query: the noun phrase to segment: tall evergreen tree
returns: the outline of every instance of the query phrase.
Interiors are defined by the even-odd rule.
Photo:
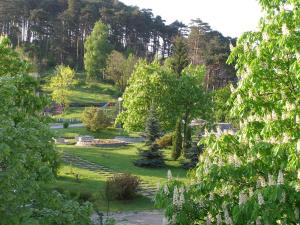
[[[104,72],[103,74],[106,64],[106,60],[111,49],[111,46],[108,40],[108,27],[104,24],[101,22],[97,22],[95,25],[93,30],[90,36],[87,37],[85,44],[85,52],[84,59],[85,69],[87,73],[87,78],[89,79],[104,78]]]
[[[189,65],[190,62],[188,52],[188,48],[186,43],[183,37],[179,37],[179,35],[175,40],[173,47],[173,52],[171,62],[172,67],[173,71],[177,74],[178,77],[180,77],[183,70],[185,68]]]
[[[156,113],[155,108],[154,110],[153,106],[152,106],[149,112],[149,115],[146,124],[146,130],[147,140],[148,144],[152,144],[154,143],[156,139],[160,137],[160,126]]]

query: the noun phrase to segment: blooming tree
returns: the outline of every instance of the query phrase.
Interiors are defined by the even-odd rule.
[[[202,141],[206,147],[205,152],[200,156],[199,165],[192,176],[190,184],[184,191],[185,201],[173,201],[174,196],[178,196],[178,188],[183,185],[173,180],[158,192],[157,203],[165,207],[167,216],[171,224],[244,224],[299,224],[300,192],[300,44],[300,0],[260,0],[265,16],[260,20],[259,31],[245,33],[238,41],[237,46],[233,50],[228,62],[235,62],[240,80],[237,87],[232,89],[232,105],[231,114],[240,119],[240,129],[236,135],[231,132],[212,134],[207,133],[206,138]],[[190,216],[183,217],[184,213]]]

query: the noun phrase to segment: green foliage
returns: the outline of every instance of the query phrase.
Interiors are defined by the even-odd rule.
[[[28,68],[28,64],[24,61],[20,60],[18,53],[13,50],[13,49],[9,47],[11,44],[10,40],[6,37],[0,36],[0,77],[5,76],[13,76],[27,72]]]
[[[69,127],[69,122],[65,121],[63,124],[63,128],[66,129]]]
[[[165,167],[165,164],[163,156],[159,148],[158,144],[154,143],[153,142],[150,146],[146,146],[150,149],[145,150],[141,149],[139,149],[139,153],[140,159],[134,161],[134,165],[139,167],[154,168],[158,168]]]
[[[160,136],[160,127],[159,122],[156,116],[156,113],[152,105],[149,113],[146,125],[147,144],[146,142],[146,146],[150,149],[144,150],[139,149],[139,154],[141,159],[134,161],[134,165],[141,167],[147,167],[154,168],[161,167],[165,166],[164,161],[162,154],[159,149],[159,145],[155,142]]]
[[[136,196],[138,187],[140,183],[140,179],[136,176],[134,176],[130,174],[122,174],[120,175],[115,175],[111,178],[107,180],[107,184],[110,188],[110,195],[114,198],[112,199],[125,200],[130,200],[134,198]]]
[[[177,37],[174,42],[172,52],[173,50],[173,53],[171,59],[171,64],[172,70],[178,75],[176,76],[181,76],[182,71],[188,66],[190,62],[189,61],[188,50],[187,43],[186,43],[184,38],[182,37]]]
[[[181,211],[173,211],[167,214],[171,224],[282,224],[290,225],[299,223],[300,187],[300,121],[299,96],[300,81],[299,72],[300,64],[299,43],[300,37],[299,28],[300,2],[292,0],[265,1],[260,0],[266,15],[261,19],[258,31],[245,33],[238,41],[237,46],[232,52],[228,62],[236,62],[236,66],[240,80],[237,87],[233,91],[231,99],[232,107],[231,112],[233,116],[240,119],[240,129],[237,134],[220,132],[208,134],[203,141],[205,145],[205,151],[200,157],[199,164],[191,179],[192,184],[186,192],[184,204],[172,203],[185,209],[185,205],[195,204],[186,214],[193,215],[185,221],[181,220]]]
[[[173,139],[172,156],[173,159],[176,160],[181,156],[182,152],[182,123],[181,119],[178,119],[175,130]]]
[[[108,28],[106,25],[101,22],[96,22],[92,32],[86,39],[84,47],[85,47],[84,64],[87,76],[87,78],[91,80],[91,79],[104,78],[103,73],[106,66],[106,61],[111,48],[110,44],[108,40]]]
[[[108,116],[106,112],[99,108],[94,107],[90,107],[85,109],[82,114],[82,118],[81,119],[87,129],[92,131],[95,132],[108,127],[111,125],[112,125],[112,121],[111,117]]]
[[[15,66],[19,65],[21,67],[13,69],[14,75],[11,70],[1,76],[0,83],[0,97],[1,101],[0,116],[0,209],[1,224],[6,225],[33,224],[68,224],[72,225],[79,224],[90,224],[90,204],[80,205],[76,202],[65,199],[65,197],[55,192],[49,192],[43,189],[41,184],[52,182],[56,175],[59,163],[59,156],[52,139],[53,135],[49,127],[41,113],[46,105],[47,99],[43,96],[37,96],[36,91],[38,84],[34,79],[26,75],[21,63],[15,63],[17,59],[13,57],[11,62]],[[9,54],[4,58],[0,58],[0,63],[3,59],[9,66],[10,62]],[[0,40],[0,48],[9,48],[6,43]]]
[[[177,118],[185,113],[187,122],[188,124],[192,118],[200,117],[205,118],[209,115],[207,105],[209,101],[207,101],[207,95],[203,89],[203,79],[205,71],[203,67],[197,67],[189,66],[183,71],[181,77],[175,76],[171,69],[165,66],[162,66],[156,61],[148,65],[145,61],[140,61],[136,67],[129,81],[129,85],[123,95],[124,102],[123,106],[125,110],[118,116],[117,122],[123,123],[126,130],[140,131],[143,130],[147,119],[147,116],[152,104],[154,104],[162,130],[173,130],[175,126]]]
[[[213,120],[216,122],[230,122],[230,106],[228,101],[231,95],[230,85],[226,86],[226,87],[215,90],[212,95],[213,101],[212,105],[213,107]]]
[[[75,85],[76,81],[75,80],[75,71],[68,66],[60,65],[56,67],[55,71],[55,75],[51,77],[50,84],[49,82],[49,87],[52,92],[51,94],[52,100],[59,104],[60,104],[65,108],[66,106],[67,108],[69,103],[68,98],[70,94],[70,88]]]
[[[166,134],[160,138],[156,140],[156,142],[159,146],[162,149],[167,147],[172,146],[172,142],[174,134],[172,133],[168,133]]]
[[[127,82],[134,69],[134,67],[137,62],[138,61],[136,57],[131,54],[130,54],[126,60],[125,56],[123,54],[114,50],[108,57],[106,64],[107,64],[105,72],[106,72],[107,78],[113,80],[118,87],[121,92],[123,92],[127,86]]]
[[[155,109],[152,106],[151,108],[148,117],[147,121],[146,122],[146,127],[145,131],[147,138],[147,143],[150,144],[154,143],[160,136],[160,125],[158,120],[157,117]]]
[[[126,89],[123,95],[123,108],[125,109],[118,117],[116,123],[122,123],[125,130],[138,131],[144,131],[148,113],[154,103],[158,119],[161,123],[161,129],[166,130],[172,128],[175,123],[174,119],[178,114],[178,110],[176,104],[175,97],[177,82],[174,75],[172,73],[168,68],[164,68],[160,66],[159,62],[155,61],[149,64],[146,61],[142,60],[137,65],[128,83],[129,85]]]

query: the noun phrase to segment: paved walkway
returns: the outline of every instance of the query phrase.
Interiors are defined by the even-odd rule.
[[[63,124],[57,123],[55,124],[50,124],[50,128],[53,129],[63,129]],[[69,124],[69,128],[80,128],[85,126],[81,123],[77,124]]]
[[[162,225],[166,224],[162,211],[141,211],[137,212],[130,212],[112,213],[111,212],[110,217],[115,219],[117,225]],[[94,214],[92,217],[94,224],[97,224],[97,216]]]
[[[123,174],[114,171],[111,169],[99,164],[97,164],[73,155],[64,153],[63,158],[64,162],[71,164],[77,167],[89,170],[100,174],[107,178],[113,177],[114,175],[119,174]],[[138,194],[142,195],[149,198],[153,198],[157,190],[157,187],[141,179],[140,188],[138,191]]]

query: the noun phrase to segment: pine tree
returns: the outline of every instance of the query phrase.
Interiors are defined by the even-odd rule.
[[[173,140],[172,159],[176,160],[181,156],[182,150],[182,130],[181,119],[178,119],[177,123],[176,124],[175,132]]]
[[[173,71],[177,74],[178,77],[180,77],[183,70],[185,68],[189,65],[190,61],[188,55],[188,49],[187,45],[185,41],[182,37],[177,37],[175,40],[173,47],[173,54],[171,59],[171,63]]]
[[[146,125],[147,145],[149,146],[147,150],[139,150],[140,159],[135,161],[134,164],[137,166],[142,167],[146,167],[155,168],[162,167],[165,165],[162,153],[160,151],[159,146],[155,141],[156,139],[160,137],[160,129],[159,122],[156,116],[155,110],[152,106],[151,108],[148,117]]]
[[[157,117],[155,110],[153,107],[151,107],[148,118],[146,122],[146,130],[147,140],[148,144],[150,144],[154,143],[156,139],[160,137],[160,125],[158,120]]]

